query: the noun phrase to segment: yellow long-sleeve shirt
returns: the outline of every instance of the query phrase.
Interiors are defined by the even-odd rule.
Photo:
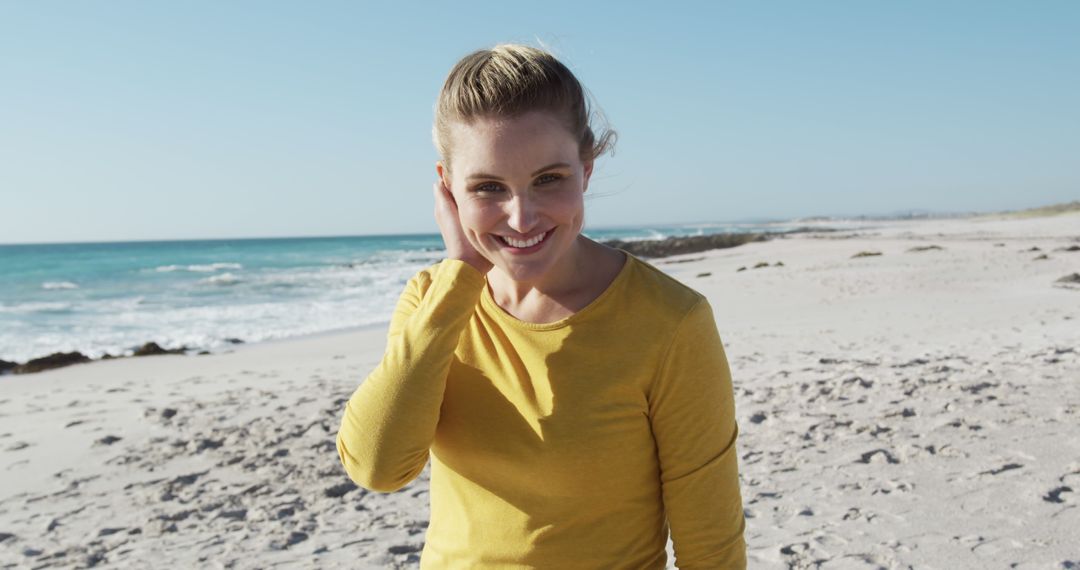
[[[416,478],[431,456],[430,521],[421,558],[421,568],[664,569],[669,528],[679,569],[745,568],[744,520],[737,471],[735,407],[729,369],[711,308],[704,296],[627,252],[626,263],[609,287],[585,308],[557,322],[541,324],[520,321],[495,304],[483,274],[463,261],[446,259],[419,272],[406,285],[393,315],[383,360],[348,400],[336,442],[341,461],[350,478],[365,488],[385,492],[397,490]]]

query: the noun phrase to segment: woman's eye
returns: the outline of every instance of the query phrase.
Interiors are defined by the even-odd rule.
[[[489,183],[485,183],[487,184],[482,184],[474,188],[475,191],[480,192],[495,192],[500,189],[498,185]]]
[[[561,176],[553,174],[546,174],[539,177],[538,182],[542,184],[553,182],[558,180],[562,178]]]

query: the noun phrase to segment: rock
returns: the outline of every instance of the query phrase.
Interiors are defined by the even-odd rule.
[[[224,342],[231,344],[241,344],[245,342],[241,339],[237,338],[226,338],[225,337]]]
[[[1074,274],[1067,275],[1055,281],[1055,283],[1070,284],[1080,284],[1080,273],[1072,273]]]
[[[649,258],[656,258],[682,254],[696,253],[709,250],[735,247],[746,243],[758,241],[765,241],[769,238],[765,234],[749,233],[727,233],[699,236],[668,237],[662,240],[646,240],[632,241],[610,240],[602,242],[609,246],[619,248],[639,256]]]
[[[168,350],[164,349],[154,342],[148,342],[135,350],[132,356],[145,356],[167,354],[183,354],[186,348],[182,347]]]
[[[852,258],[857,258],[875,256],[879,256],[883,254],[881,252],[867,251],[862,251],[852,256]]]
[[[0,359],[0,375],[14,370],[18,365],[16,362],[11,362]]]
[[[927,246],[920,246],[914,247],[909,249],[908,252],[919,252],[935,250],[942,250],[943,248],[939,246],[935,245],[929,245]]]
[[[753,269],[768,267],[771,265],[767,262],[762,261],[754,265]]]
[[[745,266],[741,266],[735,271],[737,272],[741,272],[746,270],[747,269]]]
[[[90,358],[77,351],[65,353],[57,352],[44,357],[33,359],[21,365],[17,365],[14,369],[14,373],[18,374],[31,373],[90,361]]]
[[[695,276],[699,278],[711,276],[712,275],[711,272],[703,272],[698,274]]]

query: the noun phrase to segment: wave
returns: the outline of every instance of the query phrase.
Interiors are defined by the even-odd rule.
[[[46,282],[42,283],[42,289],[51,290],[78,289],[80,287],[76,284],[68,281],[59,281],[57,282]]]
[[[200,283],[204,283],[216,285],[234,285],[241,282],[241,279],[231,273],[223,273],[200,280]]]
[[[243,268],[242,264],[227,262],[216,262],[218,263],[204,264],[180,265],[168,265],[155,267],[155,271],[160,272],[188,271],[191,272],[212,272],[224,269],[235,270],[239,270]]]
[[[27,302],[13,305],[8,305],[0,303],[0,313],[16,314],[39,313],[61,313],[70,312],[73,304],[64,302]]]

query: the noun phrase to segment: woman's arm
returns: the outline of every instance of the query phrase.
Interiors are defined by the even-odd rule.
[[[415,479],[425,466],[438,422],[448,371],[462,332],[467,324],[486,282],[482,273],[470,264],[456,259],[445,259],[429,271],[420,272],[409,281],[398,302],[389,329],[386,349],[381,362],[352,395],[347,403],[337,438],[339,457],[350,478],[360,486],[379,492],[394,492]]]
[[[674,335],[649,396],[650,420],[660,462],[662,491],[678,569],[746,568],[744,533],[745,525],[739,484],[736,445],[738,429],[735,419],[734,397],[729,368],[710,305],[703,296],[683,319]]]

